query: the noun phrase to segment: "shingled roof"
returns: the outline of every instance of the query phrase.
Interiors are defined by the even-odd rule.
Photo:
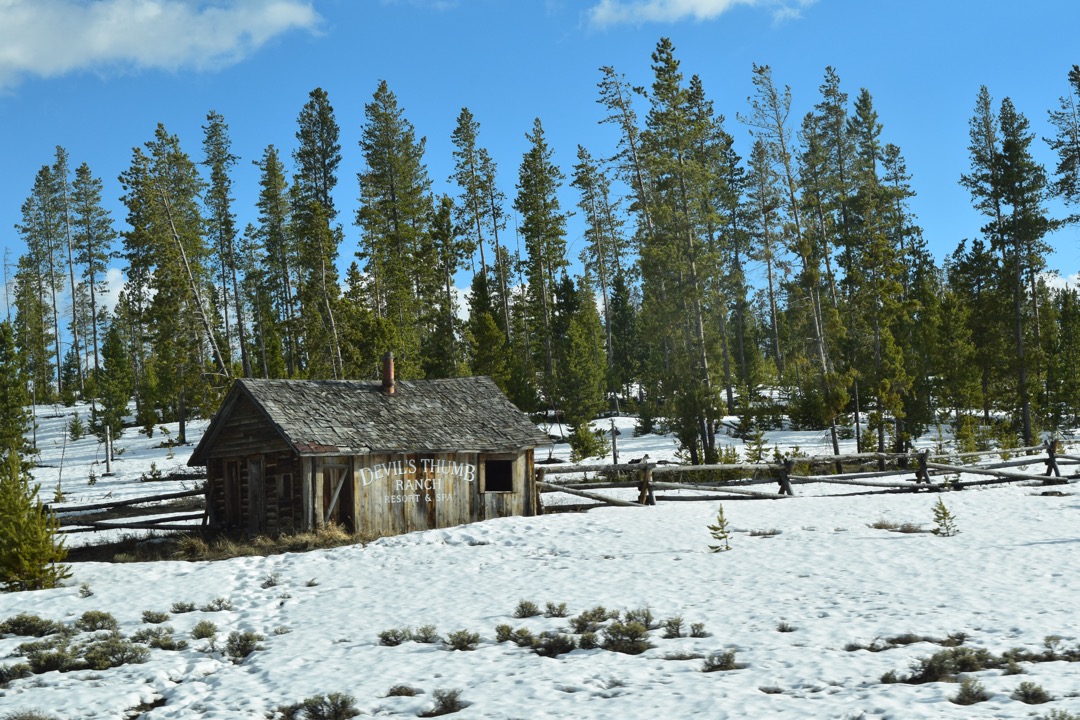
[[[506,398],[490,378],[479,376],[462,378],[397,382],[394,394],[386,394],[378,382],[237,379],[214,420],[193,453],[189,465],[203,465],[216,437],[228,426],[228,417],[241,396],[249,398],[281,436],[302,456],[334,454],[353,455],[372,453],[429,452],[510,452],[551,443],[548,437]]]

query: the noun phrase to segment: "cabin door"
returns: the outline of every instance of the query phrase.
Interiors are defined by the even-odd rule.
[[[249,458],[248,463],[248,531],[253,534],[263,533],[267,530],[266,515],[266,496],[264,482],[264,467],[263,460],[260,456]]]
[[[239,526],[241,521],[241,503],[240,499],[241,489],[241,482],[240,463],[237,459],[224,462],[225,472],[223,487],[224,509],[224,527],[235,528]]]
[[[336,523],[350,532],[354,531],[352,512],[354,503],[350,469],[344,465],[323,466],[322,473],[322,493],[323,503],[322,512],[324,523]]]

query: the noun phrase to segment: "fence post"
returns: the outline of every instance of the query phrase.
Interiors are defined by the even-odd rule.
[[[928,460],[929,450],[924,449],[923,451],[918,454],[918,457],[916,473],[916,484],[923,483],[931,484],[928,472]]]
[[[1053,472],[1054,477],[1062,477],[1056,461],[1056,447],[1057,443],[1056,439],[1051,438],[1046,444],[1047,460],[1045,461],[1046,467],[1045,475],[1049,478]]]
[[[613,419],[609,420],[611,424],[610,429],[610,433],[612,441],[612,464],[618,466],[618,449],[617,438],[618,432]]]
[[[639,485],[639,497],[638,502],[642,505],[654,505],[656,504],[652,486],[652,465],[647,463],[642,464],[642,479]]]
[[[779,482],[781,494],[794,495],[790,482],[790,476],[794,467],[794,460],[791,458],[784,458],[780,471]]]

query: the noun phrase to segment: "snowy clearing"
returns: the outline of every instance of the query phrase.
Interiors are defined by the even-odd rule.
[[[144,622],[143,611],[167,612],[176,639],[187,639],[186,650],[151,649],[148,661],[102,670],[53,671],[12,681],[0,693],[3,712],[37,709],[62,718],[200,718],[265,718],[273,709],[319,694],[347,692],[365,714],[411,718],[435,707],[435,690],[461,689],[461,718],[773,718],[1030,718],[1058,711],[1080,714],[1080,663],[1023,661],[1020,676],[996,668],[973,673],[990,698],[971,707],[952,703],[959,683],[883,684],[883,673],[907,674],[913,662],[944,649],[933,641],[964,632],[964,647],[1044,653],[1047,636],[1063,652],[1079,646],[1074,600],[1080,596],[1080,497],[1074,484],[1049,488],[1018,483],[946,493],[829,496],[816,486],[797,486],[795,500],[725,500],[731,552],[709,552],[718,503],[661,503],[654,507],[593,509],[587,513],[505,519],[378,540],[366,546],[207,563],[76,564],[65,588],[0,595],[0,621],[25,612],[73,625],[87,610],[112,613],[124,635],[159,626]],[[167,461],[160,439],[125,433],[116,476],[87,485],[90,464],[101,457],[95,439],[63,442],[64,410],[38,409],[42,497],[50,500],[63,462],[61,484],[69,502],[145,494],[151,461],[161,470],[182,466],[191,447],[182,447]],[[570,634],[570,618],[513,617],[522,600],[566,605],[572,617],[599,605],[623,612],[649,608],[658,622],[680,615],[685,629],[700,622],[708,636],[664,639],[662,628],[650,632],[651,648],[635,656],[597,648],[544,657],[511,642],[496,643],[497,625]],[[434,625],[442,638],[460,629],[480,634],[473,652],[408,640],[394,647],[380,645],[380,632]],[[933,529],[933,507],[940,497],[957,520],[958,536],[893,532],[867,527],[879,520]],[[671,437],[635,437],[623,430],[620,457],[670,458],[675,448]],[[261,634],[260,648],[236,663],[224,652],[230,632]],[[1023,681],[1037,683],[1055,700],[1031,706],[1010,697]],[[15,647],[34,638],[0,637],[0,668],[25,661]],[[735,650],[733,670],[701,672],[711,653]],[[793,433],[769,433],[769,443],[826,453]],[[907,632],[927,639],[877,652],[861,648]],[[217,625],[215,649],[190,634],[205,619]],[[399,684],[423,691],[415,696],[387,696]],[[152,493],[182,488],[183,483],[156,482]],[[196,442],[206,423],[192,423],[187,440]],[[170,612],[183,602],[196,605],[192,612]]]

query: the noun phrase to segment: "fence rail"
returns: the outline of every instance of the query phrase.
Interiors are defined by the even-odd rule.
[[[147,529],[170,530],[190,530],[195,527],[191,525],[175,525],[169,524],[187,520],[201,519],[205,516],[203,512],[174,515],[147,520],[131,522],[118,522],[109,520],[93,522],[75,526],[63,526],[57,531],[61,534],[67,534],[89,532],[95,532],[116,529]]]
[[[665,500],[715,500],[733,496],[763,499],[785,499],[795,495],[791,485],[830,484],[866,487],[888,493],[928,491],[1026,481],[1041,482],[1045,484],[1067,482],[1061,476],[1060,465],[1080,465],[1080,456],[1059,454],[1055,443],[1040,446],[960,453],[869,453],[787,458],[781,463],[743,463],[684,466],[644,462],[614,465],[543,465],[536,468],[537,488],[542,493],[565,493],[604,504],[623,507],[656,504],[655,490],[691,490],[709,494],[694,496],[666,496]],[[795,466],[835,465],[841,470],[843,465],[865,461],[894,462],[897,469],[827,474],[793,474]],[[940,461],[1036,452],[1046,453],[1044,457],[1029,454],[1026,458],[979,465],[958,465]],[[745,473],[751,476],[718,481],[712,478],[701,481],[670,482],[656,478],[671,475],[687,476],[705,473]],[[635,489],[638,494],[637,502],[602,494],[594,490]],[[960,473],[985,476],[990,479],[935,482],[943,476]],[[1044,473],[1020,472],[1006,469],[1035,464],[1045,464]],[[744,485],[778,484],[778,492],[772,493],[746,489]],[[550,476],[585,476],[552,482]]]
[[[104,502],[75,505],[64,505],[53,503],[45,505],[46,510],[51,512],[59,519],[60,525],[58,532],[62,534],[84,533],[120,529],[147,529],[177,531],[190,530],[198,526],[176,524],[188,520],[205,520],[205,508],[196,512],[158,516],[170,509],[166,506],[151,506],[140,508],[134,506],[205,495],[204,489],[195,489]],[[101,511],[117,510],[122,508],[131,508],[139,511],[127,517],[80,521],[79,515]]]

